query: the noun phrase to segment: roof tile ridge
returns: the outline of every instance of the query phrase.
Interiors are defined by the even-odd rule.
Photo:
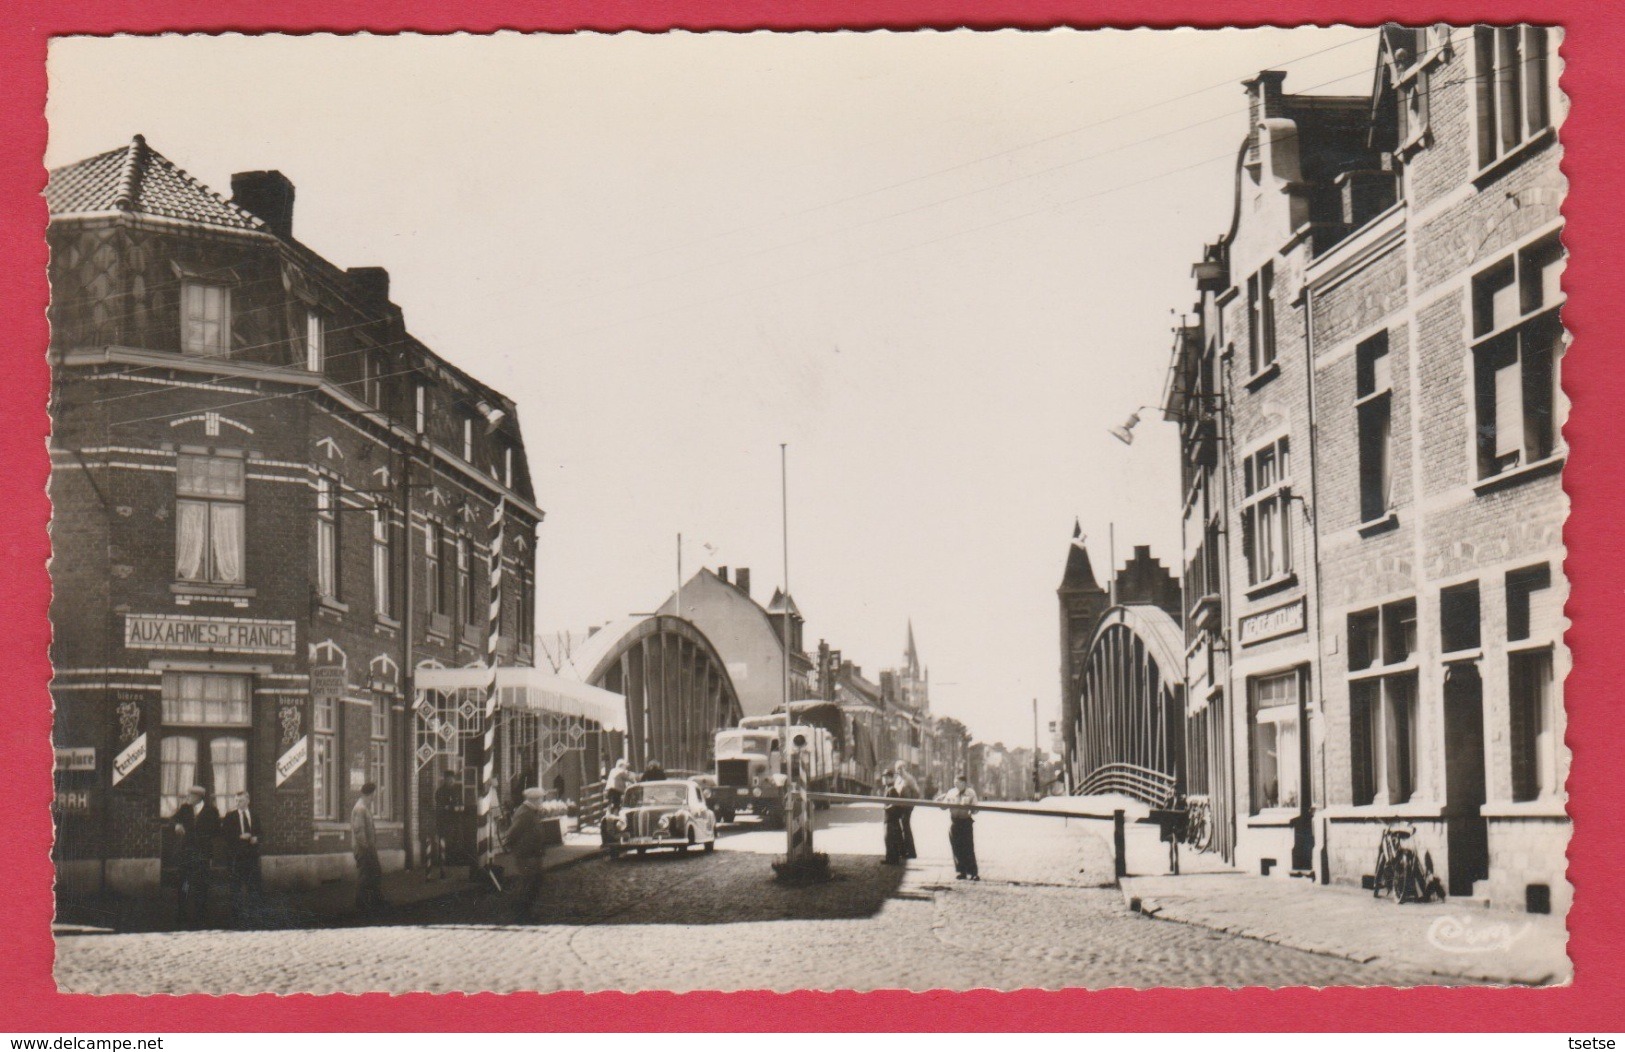
[[[125,149],[126,153],[113,203],[114,208],[121,211],[134,211],[139,198],[140,184],[144,173],[146,153],[150,152],[143,135],[137,133]]]

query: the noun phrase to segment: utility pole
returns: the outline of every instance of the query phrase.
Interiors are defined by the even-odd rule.
[[[1033,728],[1033,786],[1035,795],[1042,796],[1041,773],[1041,761],[1039,749],[1039,741],[1038,701],[1036,697],[1032,700]]]

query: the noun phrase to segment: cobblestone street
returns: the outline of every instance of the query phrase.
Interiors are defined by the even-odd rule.
[[[768,861],[783,848],[783,835],[744,825],[724,837],[717,852],[591,861],[550,874],[537,925],[513,925],[508,902],[471,892],[416,904],[377,927],[284,931],[83,935],[60,937],[56,978],[64,992],[275,992],[836,989],[1104,988],[1113,986],[1415,984],[1439,981],[1422,972],[1359,964],[1197,927],[1148,919],[1130,912],[1110,882],[1109,825],[987,814],[977,824],[983,879],[979,884],[954,880],[943,815],[922,809],[914,816],[921,857],[905,869],[879,865],[879,811],[852,806],[820,815],[819,848],[831,854],[836,880],[813,889],[782,888],[771,882]]]

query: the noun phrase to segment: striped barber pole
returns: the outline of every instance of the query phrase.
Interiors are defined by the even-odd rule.
[[[498,696],[497,677],[503,570],[505,496],[500,496],[493,511],[489,573],[491,588],[487,644],[487,679],[482,724],[482,769],[481,792],[478,803],[477,852],[481,866],[489,869],[493,858],[492,810],[497,794],[494,782],[496,721]]]

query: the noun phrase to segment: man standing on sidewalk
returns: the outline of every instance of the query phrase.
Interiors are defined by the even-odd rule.
[[[913,806],[901,807],[902,857],[908,861],[918,858],[911,823]],[[918,783],[908,771],[904,761],[898,761],[895,767],[897,786],[902,796],[911,799],[920,799],[920,788]]]
[[[967,776],[961,772],[955,779],[955,788],[944,793],[937,799],[950,805],[950,843],[954,856],[957,879],[979,881],[979,872],[975,853],[973,808],[978,802],[978,795],[969,787]]]
[[[205,787],[194,785],[189,790],[187,798],[172,815],[173,831],[177,838],[180,867],[180,882],[178,892],[178,926],[201,928],[205,926],[214,844],[220,828],[220,817],[217,808],[209,801]]]
[[[358,883],[356,909],[363,914],[372,914],[385,905],[381,887],[382,873],[377,847],[376,828],[370,804],[378,786],[370,781],[363,785],[351,815],[352,847],[357,867]]]
[[[448,769],[443,772],[441,785],[436,790],[434,800],[434,828],[431,839],[432,858],[425,858],[425,880],[429,880],[429,870],[434,865],[438,865],[440,879],[446,879],[446,858],[452,838],[461,829],[460,818],[463,811],[462,790],[454,771]]]
[[[223,821],[222,830],[230,876],[234,922],[239,929],[260,906],[262,894],[262,879],[259,840],[261,830],[251,806],[249,793],[245,790],[237,794],[236,807]]]
[[[514,861],[516,874],[522,879],[518,892],[516,906],[516,920],[521,923],[531,923],[532,911],[543,886],[543,860],[545,847],[540,811],[545,791],[537,787],[524,789],[522,803],[516,810],[514,817],[503,835],[503,840]]]

